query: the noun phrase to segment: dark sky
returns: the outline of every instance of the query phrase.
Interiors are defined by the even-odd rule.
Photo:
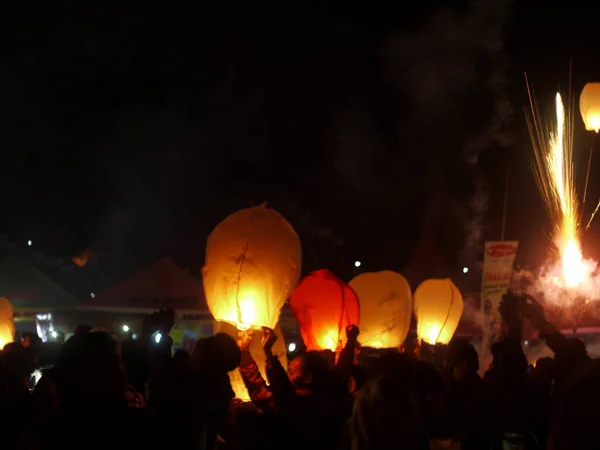
[[[0,25],[3,58],[0,68],[2,227],[19,246],[31,238],[42,265],[79,277],[78,285],[103,284],[167,254],[183,265],[196,269],[202,265],[206,236],[217,223],[234,210],[267,201],[293,224],[303,240],[306,270],[328,267],[345,277],[355,259],[363,261],[365,270],[403,269],[426,223],[431,228],[451,266],[476,265],[483,239],[499,239],[506,164],[511,163],[511,179],[506,238],[524,241],[522,263],[537,264],[545,250],[549,226],[530,174],[531,147],[524,120],[525,93],[523,71],[528,70],[543,106],[558,89],[568,90],[569,60],[573,60],[573,89],[577,96],[584,83],[600,77],[594,25],[600,8],[573,7],[569,2],[538,1],[426,2],[354,1],[289,1],[256,2],[225,0],[201,6],[196,2],[61,1],[34,8],[20,1],[1,6]],[[85,277],[68,267],[71,256],[88,248],[98,255]],[[576,115],[576,153],[585,164],[591,140]],[[600,198],[600,185],[591,174],[590,199]],[[600,156],[592,167],[600,170]]]

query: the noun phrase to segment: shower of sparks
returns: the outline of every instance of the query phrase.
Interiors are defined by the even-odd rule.
[[[563,100],[558,92],[555,98],[556,120],[551,126],[542,123],[538,108],[530,88],[529,95],[532,114],[528,121],[529,128],[535,152],[535,173],[538,187],[556,225],[554,237],[554,242],[560,254],[565,287],[571,288],[578,287],[585,279],[588,271],[583,259],[579,237],[578,226],[578,209],[579,205],[575,190],[574,177],[572,134],[572,118],[570,110],[566,115]]]

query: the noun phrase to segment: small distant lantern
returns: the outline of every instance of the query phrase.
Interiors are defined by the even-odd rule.
[[[600,129],[600,83],[595,82],[585,84],[580,96],[580,112],[587,131],[594,131],[598,133]]]
[[[357,295],[348,285],[327,270],[319,270],[302,279],[290,297],[290,306],[298,322],[303,340],[307,350],[325,350],[340,351],[346,343],[346,328],[350,325],[359,325],[360,309]]]
[[[92,252],[88,250],[85,250],[85,251],[78,255],[72,257],[72,261],[76,266],[81,268],[86,266],[90,260],[93,256]]]
[[[420,284],[413,295],[414,311],[417,322],[417,333],[420,340],[432,345],[439,343],[446,344],[450,342],[456,330],[464,308],[462,296],[459,290],[450,279],[429,279]]]
[[[413,310],[410,285],[401,274],[391,271],[382,271],[375,273],[364,273],[352,279],[349,284],[359,298],[361,319],[360,328],[360,342],[363,347],[382,348],[397,348],[404,342],[409,330]]]
[[[232,324],[243,330],[251,327],[257,329],[263,326],[274,328],[278,321],[281,308],[297,284],[301,270],[301,246],[299,238],[290,224],[277,212],[264,205],[241,210],[229,216],[215,228],[208,238],[206,252],[206,261],[203,270],[203,280],[205,295],[209,309],[216,320]]]
[[[14,313],[13,308],[11,304],[7,298],[0,298],[0,350],[3,349],[6,344],[14,342],[15,329],[14,320]]]
[[[266,372],[266,358],[261,344],[262,338],[262,330],[256,330],[252,336],[252,340],[250,344],[249,351],[259,370],[263,378],[267,381]],[[235,398],[247,402],[251,401],[251,399],[239,369],[236,369],[229,373],[230,381],[235,394]],[[273,355],[277,356],[284,369],[287,369],[287,360],[286,345],[283,333],[278,325],[273,329],[277,338],[272,350]],[[238,331],[235,326],[222,322],[217,322],[215,329],[215,333],[221,332],[226,333],[236,339],[238,338]]]

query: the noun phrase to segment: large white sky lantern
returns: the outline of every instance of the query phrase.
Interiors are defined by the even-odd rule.
[[[410,285],[401,274],[391,271],[381,271],[381,272],[361,274],[352,279],[349,284],[359,298],[361,311],[360,330],[359,340],[363,346],[377,348],[397,348],[404,342],[409,330],[413,310]]]
[[[450,342],[458,326],[464,307],[461,293],[450,279],[429,279],[420,284],[416,290],[413,297],[415,315],[417,322],[417,333],[420,340],[433,345],[437,343],[446,344]]]
[[[600,83],[595,82],[585,84],[580,96],[580,112],[587,131],[594,131],[598,133],[600,129]]]
[[[203,269],[203,281],[206,300],[209,308],[215,320],[230,323],[241,329],[266,327],[274,328],[278,321],[281,308],[294,289],[299,279],[301,270],[301,246],[299,238],[290,224],[276,211],[262,205],[241,210],[229,216],[214,229],[207,242],[205,267]]]

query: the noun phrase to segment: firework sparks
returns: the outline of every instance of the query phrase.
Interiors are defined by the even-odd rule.
[[[529,89],[529,94],[532,111],[532,116],[529,120],[529,127],[535,152],[535,172],[538,186],[541,194],[556,224],[554,242],[560,254],[562,266],[562,272],[564,284],[567,288],[574,288],[579,286],[589,274],[582,255],[578,228],[579,206],[574,183],[574,169],[572,149],[572,117],[570,113],[566,114],[563,102],[559,93],[555,96],[556,121],[551,128],[541,122],[538,108]]]

